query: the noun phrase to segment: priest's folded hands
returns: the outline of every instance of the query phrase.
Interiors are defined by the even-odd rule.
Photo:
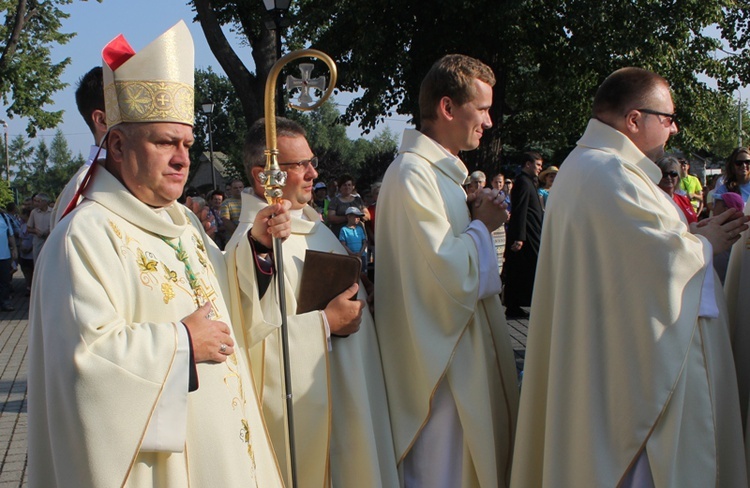
[[[750,220],[750,216],[746,216],[741,212],[734,209],[728,209],[720,214],[691,225],[691,232],[703,236],[711,243],[714,254],[721,253],[730,249],[733,244],[741,237],[741,233],[748,229],[748,223]]]
[[[472,219],[482,221],[490,232],[495,230],[508,221],[509,215],[505,201],[506,197],[505,193],[498,190],[485,188],[468,196],[467,201],[472,215]]]

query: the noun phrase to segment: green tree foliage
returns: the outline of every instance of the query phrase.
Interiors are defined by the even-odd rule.
[[[59,195],[67,183],[81,166],[86,162],[80,153],[77,158],[73,158],[67,142],[61,130],[58,129],[50,145],[50,165],[46,177],[47,192],[55,196]]]
[[[361,139],[353,141],[348,138],[345,125],[341,123],[339,113],[331,99],[312,112],[289,111],[288,116],[301,123],[307,132],[311,147],[320,160],[319,172],[322,179],[328,180],[346,172],[358,177],[366,176],[368,185],[379,177],[393,158],[396,147],[395,139],[391,131],[385,131],[372,141]],[[222,152],[228,156],[227,164],[228,176],[245,178],[242,160],[242,148],[247,127],[239,99],[233,86],[225,76],[219,75],[209,70],[195,70],[195,110],[197,114],[194,130],[197,139],[191,149],[192,167],[196,169],[198,158],[209,150],[208,129],[208,119],[202,112],[202,102],[211,101],[215,104],[212,116],[214,152]],[[382,169],[378,176],[376,168]]]
[[[596,88],[606,76],[617,68],[635,65],[654,70],[670,80],[683,125],[673,144],[689,150],[709,149],[713,138],[701,115],[727,104],[697,77],[702,73],[717,78],[724,89],[732,78],[744,84],[748,81],[747,3],[712,0],[701,2],[672,2],[601,0],[544,0],[529,2],[445,0],[440,2],[381,0],[300,0],[293,24],[295,42],[308,42],[332,55],[339,62],[340,86],[347,91],[363,90],[344,113],[344,122],[357,120],[366,132],[394,111],[417,118],[419,83],[433,62],[445,53],[460,52],[482,59],[491,66],[497,75],[492,113],[496,128],[486,134],[481,150],[465,155],[470,164],[493,174],[501,165],[501,152],[513,154],[532,148],[561,161],[584,130]],[[719,24],[729,46],[741,53],[730,61],[718,59],[715,53],[721,42],[706,34],[706,26]]]
[[[34,151],[34,149],[30,144],[23,136],[19,134],[13,139],[9,145],[9,156],[11,168],[14,174],[13,180],[13,185],[21,196],[28,196],[32,194],[31,187],[31,183],[34,170],[31,162]]]
[[[714,160],[722,160],[728,157],[738,144],[738,131],[739,127],[738,112],[738,100],[721,92],[711,91],[703,94],[708,98],[702,104],[704,110],[692,112],[691,131],[686,131],[682,136],[683,147],[688,147],[692,151],[704,157]],[[750,120],[750,115],[747,111],[747,106],[743,102],[743,144],[747,145],[750,141],[747,124]]]
[[[207,102],[214,102],[214,107],[212,115],[213,143],[214,151],[223,153],[228,156],[227,165],[227,177],[232,178],[239,177],[244,179],[244,171],[242,161],[242,147],[247,128],[241,104],[234,88],[228,78],[217,74],[209,67],[207,71],[199,69],[195,71],[195,110],[197,115],[194,128],[195,142],[190,152],[193,163],[191,169],[197,168],[197,162],[203,153],[209,151],[208,118],[202,111],[202,103]]]
[[[9,147],[11,163],[15,169],[15,176],[13,180],[13,185],[21,199],[37,193],[43,192],[54,198],[61,192],[65,185],[75,173],[85,162],[83,155],[73,157],[62,131],[58,129],[49,146],[42,138],[34,149],[21,135],[15,137]]]
[[[389,128],[385,128],[382,132],[374,137],[365,153],[365,158],[359,172],[357,187],[363,190],[369,187],[371,184],[381,180],[387,168],[395,158],[397,153],[398,145],[396,137]],[[365,140],[359,138],[358,142]]]
[[[5,208],[7,204],[13,202],[15,199],[14,193],[9,184],[7,180],[3,179],[4,180],[0,180],[0,207]]]
[[[0,25],[0,93],[9,117],[18,116],[30,118],[26,130],[30,137],[34,137],[37,129],[45,129],[55,127],[62,119],[62,111],[45,111],[44,106],[52,102],[52,95],[67,85],[60,81],[60,75],[71,60],[67,58],[57,63],[51,63],[50,48],[55,45],[67,43],[74,34],[60,33],[61,21],[69,16],[58,7],[69,4],[73,0],[0,0],[0,12],[4,12],[4,20]]]
[[[720,29],[729,49],[724,51],[727,55],[725,62],[726,76],[721,79],[723,87],[730,91],[747,84],[750,79],[750,40],[750,3],[746,0],[729,2],[729,6],[724,11],[724,15],[719,24]]]
[[[49,147],[44,139],[40,139],[34,151],[32,162],[34,172],[31,176],[31,186],[33,193],[46,192],[50,197],[54,197],[54,193],[48,191],[47,183],[50,164],[50,154]]]
[[[248,125],[263,116],[263,98],[266,78],[276,58],[275,45],[275,33],[264,28],[265,9],[261,1],[224,0],[190,0],[193,6],[210,48],[235,89],[245,120]],[[255,73],[251,72],[240,57],[233,51],[222,29],[226,24],[232,32],[244,37],[251,48]]]
[[[357,189],[366,190],[370,184],[381,178],[388,164],[394,159],[396,151],[396,142],[392,132],[386,129],[371,141],[361,138],[353,141],[346,135],[346,126],[342,124],[340,115],[332,100],[328,100],[319,108],[310,112],[291,112],[288,116],[300,122],[306,130],[311,147],[320,160],[318,170],[320,179],[327,181],[334,179],[345,173],[351,174],[357,181]]]
[[[2,166],[3,171],[2,172],[3,176],[0,180],[0,207],[5,207],[9,202],[13,201],[13,193],[7,180],[5,176],[5,156],[7,153],[10,161],[9,150],[6,154],[5,140],[0,138],[0,154],[2,154],[3,165]],[[8,144],[8,145],[10,149],[10,144]]]

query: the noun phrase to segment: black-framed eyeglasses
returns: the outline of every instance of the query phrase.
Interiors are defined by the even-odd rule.
[[[296,162],[279,163],[279,166],[294,166],[298,170],[306,170],[311,165],[313,169],[318,167],[318,158],[315,156],[309,159]]]
[[[679,173],[675,171],[672,171],[668,172],[662,172],[663,179],[664,178],[677,178],[679,177]]]
[[[677,123],[677,116],[675,112],[671,114],[657,111],[645,108],[638,108],[637,111],[648,114],[664,117],[668,119],[670,125]]]
[[[744,165],[750,165],[750,160],[738,160],[734,161],[735,166],[740,167],[741,167]]]

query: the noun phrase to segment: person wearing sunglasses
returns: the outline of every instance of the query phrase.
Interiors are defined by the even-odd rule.
[[[679,185],[680,177],[680,162],[674,156],[665,156],[656,161],[657,166],[661,169],[662,177],[658,184],[661,189],[670,196],[677,206],[681,209],[689,224],[697,222],[698,219],[690,200],[687,196],[675,192]]]
[[[726,176],[723,183],[716,188],[714,195],[715,199],[714,208],[714,215],[718,215],[728,208],[722,197],[726,193],[730,192],[740,194],[745,204],[750,196],[750,148],[746,147],[738,147],[731,154],[726,164]]]

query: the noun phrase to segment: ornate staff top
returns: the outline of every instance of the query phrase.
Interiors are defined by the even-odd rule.
[[[322,77],[311,79],[311,75],[314,65],[310,63],[300,63],[301,79],[289,75],[286,81],[287,89],[300,88],[299,105],[289,102],[288,107],[303,111],[314,110],[323,104],[332,94],[337,78],[337,69],[333,60],[326,54],[320,51],[312,49],[305,49],[291,52],[282,57],[273,66],[266,81],[264,102],[265,106],[266,156],[266,166],[260,177],[265,189],[265,196],[270,205],[277,202],[282,198],[282,188],[286,181],[286,172],[281,171],[278,162],[278,155],[275,112],[276,100],[276,84],[278,76],[285,65],[294,60],[305,57],[310,57],[320,59],[328,66],[330,73],[330,82],[325,90],[326,80]],[[314,104],[309,92],[312,87],[320,91],[326,90],[319,100]]]

